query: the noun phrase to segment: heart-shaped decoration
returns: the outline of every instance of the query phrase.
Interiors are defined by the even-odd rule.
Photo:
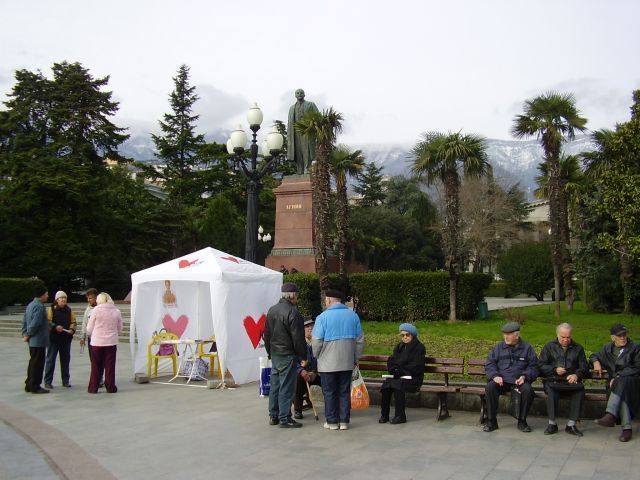
[[[248,316],[244,318],[243,323],[245,329],[254,348],[257,349],[263,334],[265,328],[266,320],[266,315],[263,313],[257,322],[254,320],[252,316]]]
[[[181,338],[188,325],[189,321],[188,317],[185,315],[180,315],[175,321],[170,314],[166,314],[162,320],[162,324],[165,329],[169,332],[174,334]]]

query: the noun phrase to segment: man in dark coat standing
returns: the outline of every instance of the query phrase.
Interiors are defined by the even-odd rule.
[[[606,369],[609,380],[608,388],[610,392],[605,415],[596,421],[600,426],[613,427],[619,417],[622,426],[622,430],[619,440],[627,443],[632,437],[632,418],[640,412],[640,346],[631,341],[628,335],[628,330],[624,325],[617,323],[610,328],[611,343],[605,345],[590,357],[594,369],[597,373],[602,374],[602,369]]]
[[[48,298],[48,292],[46,288],[40,286],[35,289],[35,298],[29,304],[26,309],[23,320],[22,331],[23,341],[29,344],[30,361],[29,360],[27,377],[25,383],[25,391],[35,394],[40,394],[49,393],[49,390],[42,388],[41,384],[43,376],[45,361],[46,349],[49,344],[49,325],[44,305]]]
[[[282,428],[298,428],[303,426],[291,418],[291,406],[295,390],[296,370],[299,360],[302,367],[306,366],[307,351],[304,333],[304,319],[296,307],[298,296],[298,287],[292,283],[285,283],[282,287],[282,297],[278,303],[270,308],[268,312],[263,337],[267,353],[272,362],[269,398],[269,407],[270,425],[278,425]]]
[[[500,394],[514,391],[520,395],[520,406],[518,414],[518,429],[523,432],[531,432],[531,428],[527,423],[526,419],[534,398],[534,392],[531,384],[536,378],[538,373],[537,368],[538,360],[534,350],[530,344],[520,339],[520,325],[515,322],[508,322],[502,329],[504,341],[499,343],[489,354],[485,366],[485,370],[488,381],[485,390],[488,413],[488,420],[483,429],[484,432],[492,432],[498,428],[497,419],[497,411]]]
[[[542,349],[539,360],[540,373],[544,378],[544,387],[547,394],[547,407],[549,423],[544,432],[545,436],[557,433],[556,413],[558,409],[558,400],[560,395],[569,395],[571,404],[569,418],[565,431],[570,434],[581,437],[583,435],[576,425],[581,413],[585,394],[585,390],[582,381],[589,373],[589,369],[583,347],[572,340],[572,326],[567,323],[561,323],[556,329],[557,339],[546,344]]]

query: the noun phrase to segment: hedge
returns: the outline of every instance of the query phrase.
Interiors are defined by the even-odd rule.
[[[10,305],[19,304],[28,304],[34,297],[34,292],[37,286],[45,286],[44,282],[38,278],[33,277],[31,278],[0,278],[0,308]]]
[[[492,281],[488,289],[485,294],[488,297],[492,297],[511,298],[514,296],[510,291],[508,285],[503,281]]]
[[[449,318],[449,278],[447,272],[425,272],[403,271],[401,272],[374,272],[353,274],[349,276],[349,289],[343,288],[338,275],[330,275],[330,288],[338,288],[353,297],[355,308],[363,321],[396,321],[439,320]],[[491,276],[478,273],[462,273],[459,280],[457,302],[457,316],[461,319],[472,319],[477,315],[478,304],[484,297],[484,292],[491,284]],[[286,274],[284,281],[296,283],[300,290],[298,307],[303,314],[317,316],[322,310],[320,304],[320,292],[317,274]]]

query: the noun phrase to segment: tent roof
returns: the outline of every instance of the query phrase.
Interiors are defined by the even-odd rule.
[[[198,251],[169,261],[132,274],[132,284],[136,284],[155,281],[173,280],[204,281],[219,279],[227,273],[237,276],[247,275],[248,277],[281,276],[281,273],[247,261],[215,249],[208,247]]]

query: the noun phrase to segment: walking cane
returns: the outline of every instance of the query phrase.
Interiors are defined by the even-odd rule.
[[[308,394],[310,403],[311,403],[315,418],[316,422],[317,421],[319,420],[315,405],[315,404],[311,399],[311,394],[310,387],[308,381],[305,380],[305,382],[307,389]]]

